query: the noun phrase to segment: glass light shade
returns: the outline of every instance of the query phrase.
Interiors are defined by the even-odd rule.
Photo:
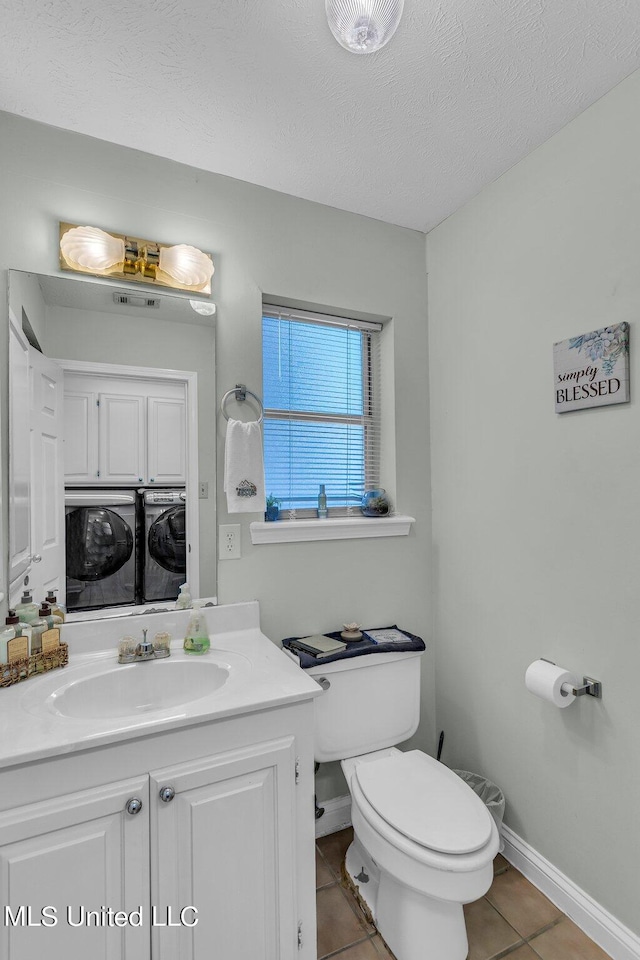
[[[194,287],[204,286],[209,282],[214,272],[214,266],[210,257],[195,247],[183,243],[169,247],[160,247],[159,266],[160,270],[185,286]]]
[[[87,226],[77,226],[65,232],[60,241],[61,253],[69,266],[79,269],[97,271],[110,269],[115,265],[124,261],[125,249],[124,241],[107,233],[99,228]]]
[[[377,51],[391,39],[399,24],[403,12],[404,0],[325,0],[326,13],[329,26],[335,38],[345,49],[358,54],[365,54]]]
[[[200,315],[205,316],[211,316],[216,314],[216,307],[215,303],[208,302],[190,299],[189,302],[193,310]]]

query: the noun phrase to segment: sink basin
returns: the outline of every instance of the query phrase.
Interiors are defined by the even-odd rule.
[[[93,720],[124,718],[141,718],[151,713],[179,708],[216,694],[226,683],[234,666],[228,661],[246,658],[229,654],[217,660],[198,658],[175,658],[124,665],[103,664],[98,667],[69,670],[67,676],[54,674],[33,682],[23,704],[30,712],[47,713],[69,718]]]

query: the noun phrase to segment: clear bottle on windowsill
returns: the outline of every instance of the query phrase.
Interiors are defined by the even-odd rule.
[[[325,489],[325,484],[320,484],[319,489],[318,501],[318,505],[317,512],[318,518],[323,519],[327,518],[328,514],[327,507],[327,501]]]

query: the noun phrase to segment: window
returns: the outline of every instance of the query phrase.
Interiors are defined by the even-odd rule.
[[[263,358],[264,442],[266,491],[281,500],[283,511],[296,510],[296,516],[315,515],[320,484],[324,483],[330,515],[348,514],[359,505],[364,491],[379,485],[380,418],[379,373],[381,325],[266,306],[263,311]]]

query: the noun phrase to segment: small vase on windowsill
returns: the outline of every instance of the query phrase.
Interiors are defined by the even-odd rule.
[[[390,502],[385,490],[380,488],[368,491],[363,495],[361,506],[361,512],[366,517],[378,517],[387,516],[390,512]]]
[[[279,518],[279,513],[281,501],[271,494],[267,497],[266,502],[265,521],[277,521]]]

